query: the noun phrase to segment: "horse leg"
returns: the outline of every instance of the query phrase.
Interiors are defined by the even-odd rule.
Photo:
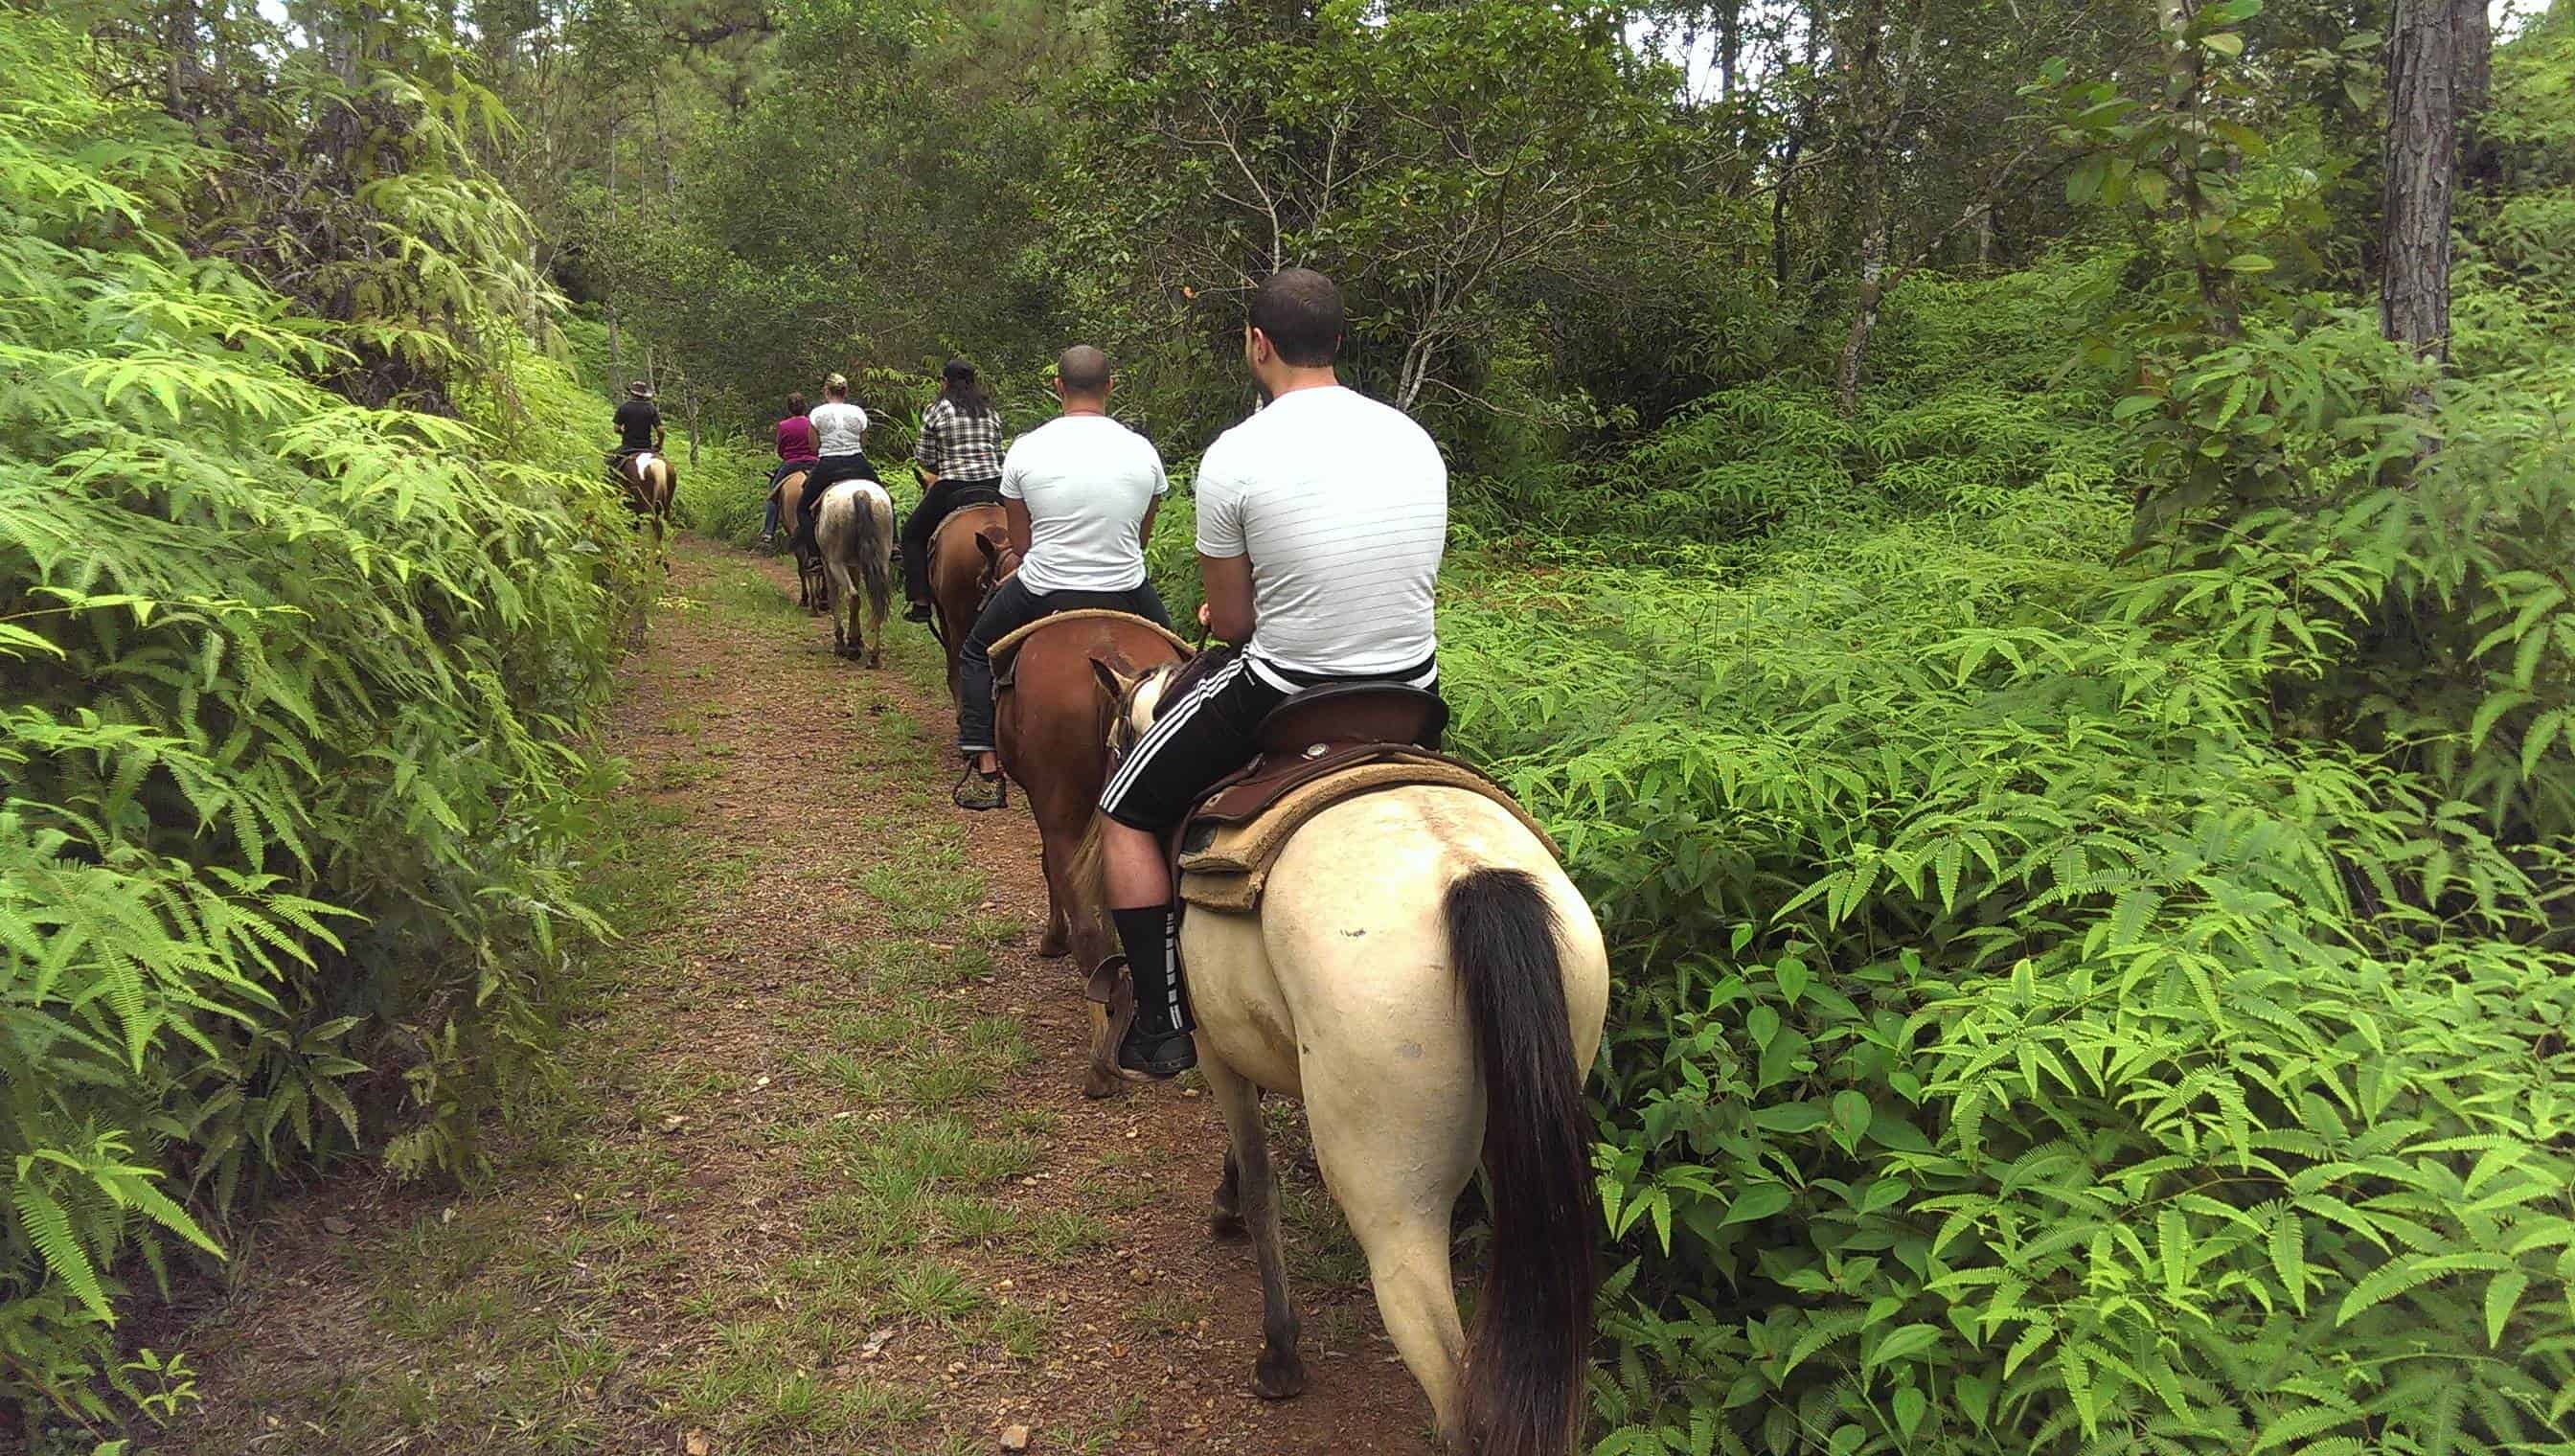
[[[1116,1049],[1134,1012],[1133,980],[1122,972],[1108,1002],[1088,1001],[1091,1036],[1091,1056],[1083,1090],[1085,1097],[1096,1100],[1119,1094],[1128,1083],[1115,1062]]]
[[[862,643],[866,648],[866,665],[872,669],[881,668],[885,634],[886,611],[884,597],[871,591],[868,600],[869,631]]]
[[[1281,1238],[1277,1186],[1259,1108],[1259,1090],[1219,1057],[1203,1055],[1201,1067],[1229,1130],[1228,1169],[1236,1178],[1242,1214],[1250,1229],[1264,1296],[1264,1348],[1256,1364],[1254,1389],[1264,1399],[1286,1399],[1302,1393],[1306,1376],[1297,1347],[1298,1321],[1286,1275]]]
[[[1070,943],[1066,901],[1064,854],[1059,850],[1057,833],[1051,825],[1041,822],[1041,849],[1042,871],[1048,891],[1049,909],[1047,925],[1036,952],[1040,958],[1057,958],[1069,953]]]
[[[1230,1144],[1224,1158],[1223,1175],[1214,1195],[1209,1223],[1211,1236],[1230,1239],[1243,1236],[1247,1232],[1242,1210],[1239,1161]]]
[[[835,655],[845,657],[849,655],[845,620],[849,606],[850,586],[847,567],[836,559],[827,559],[824,570],[825,577],[823,599],[832,619]]]
[[[1309,1125],[1324,1179],[1364,1253],[1384,1329],[1430,1404],[1442,1441],[1453,1446],[1458,1434],[1465,1339],[1451,1276],[1449,1240],[1451,1210],[1476,1161],[1473,1145],[1448,1134],[1473,1117],[1464,1095],[1441,1096],[1433,1085],[1416,1085],[1416,1096],[1400,1099],[1411,1115],[1389,1120],[1381,1110],[1400,1093],[1381,1081],[1308,1098]],[[1322,1091],[1309,1069],[1308,1093]],[[1460,1094],[1468,1082],[1452,1084]]]

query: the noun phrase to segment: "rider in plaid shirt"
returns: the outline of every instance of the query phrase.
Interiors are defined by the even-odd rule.
[[[932,611],[927,556],[929,540],[939,524],[958,507],[980,501],[998,502],[1002,470],[1002,420],[981,388],[973,367],[962,359],[951,359],[943,370],[943,388],[937,401],[925,412],[914,454],[926,490],[922,501],[906,520],[901,536],[901,553],[911,621],[929,621]]]

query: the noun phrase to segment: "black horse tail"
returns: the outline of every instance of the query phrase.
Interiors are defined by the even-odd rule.
[[[1600,1220],[1589,1154],[1594,1129],[1580,1086],[1561,975],[1557,916],[1535,878],[1524,870],[1483,866],[1451,882],[1442,901],[1452,965],[1460,978],[1477,1051],[1487,1108],[1483,1150],[1493,1227],[1489,1272],[1479,1299],[1465,1363],[1461,1449],[1479,1456],[1565,1456],[1579,1442],[1597,1279],[1594,1255]]]

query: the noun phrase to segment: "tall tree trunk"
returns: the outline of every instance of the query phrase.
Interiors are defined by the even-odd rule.
[[[608,335],[611,369],[609,388],[612,395],[621,395],[625,384],[625,371],[623,367],[619,311],[612,295],[607,307]],[[605,168],[609,225],[615,228],[617,217],[617,163],[618,121],[613,117],[607,130]]]
[[[2383,336],[2429,359],[2446,359],[2449,332],[2451,223],[2458,132],[2459,8],[2469,0],[2398,0],[2395,26],[2388,47],[2390,117],[2385,146],[2381,318]]]
[[[1735,99],[1740,49],[1741,11],[1743,0],[1719,0],[1722,6],[1718,24],[1718,57],[1720,73],[1720,101],[1730,104]]]
[[[172,116],[190,116],[195,114],[185,98],[195,86],[200,72],[198,10],[197,0],[172,0],[165,15],[165,48],[168,53],[165,108]]]
[[[1877,319],[1884,288],[1887,248],[1886,226],[1875,199],[1876,187],[1869,186],[1870,197],[1862,204],[1866,213],[1861,241],[1861,274],[1852,323],[1839,356],[1837,374],[1837,403],[1842,416],[1856,415],[1866,352]]]
[[[2167,101],[2201,145],[2202,153],[2194,155],[2187,147],[2173,179],[2191,221],[2190,246],[2204,314],[2213,332],[2228,339],[2241,335],[2240,315],[2231,282],[2204,240],[2215,232],[2216,205],[2201,180],[2201,163],[2210,133],[2205,121],[2205,54],[2189,33],[2196,9],[2195,0],[2157,0],[2158,21],[2167,47]]]
[[[2460,131],[2459,175],[2463,186],[2488,190],[2500,179],[2500,151],[2485,135],[2481,122],[2491,91],[2492,26],[2485,0],[2452,0],[2457,22],[2456,92]]]
[[[1771,247],[1775,286],[1783,291],[1789,286],[1791,261],[1788,237],[1788,199],[1800,153],[1813,122],[1817,84],[1812,78],[1820,51],[1823,26],[1820,0],[1808,10],[1804,66],[1810,79],[1786,135],[1772,200]]]
[[[1895,133],[1907,93],[1890,84],[1883,54],[1886,27],[1885,0],[1866,0],[1852,16],[1852,33],[1838,49],[1848,71],[1852,120],[1845,141],[1857,152],[1854,207],[1861,267],[1852,321],[1837,362],[1837,404],[1843,416],[1855,415],[1866,356],[1886,286],[1889,245],[1886,158],[1896,143]],[[1918,18],[1903,63],[1904,84],[1909,91],[1925,29]]]

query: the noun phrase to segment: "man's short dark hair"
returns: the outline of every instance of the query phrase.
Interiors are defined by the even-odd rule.
[[[1249,324],[1266,336],[1282,361],[1293,367],[1319,367],[1333,363],[1344,331],[1344,306],[1340,292],[1330,279],[1311,269],[1291,268],[1274,275],[1255,294],[1249,307]]]
[[[1109,387],[1112,372],[1106,354],[1095,346],[1075,345],[1064,350],[1058,358],[1058,378],[1066,393],[1088,397],[1100,395]]]

